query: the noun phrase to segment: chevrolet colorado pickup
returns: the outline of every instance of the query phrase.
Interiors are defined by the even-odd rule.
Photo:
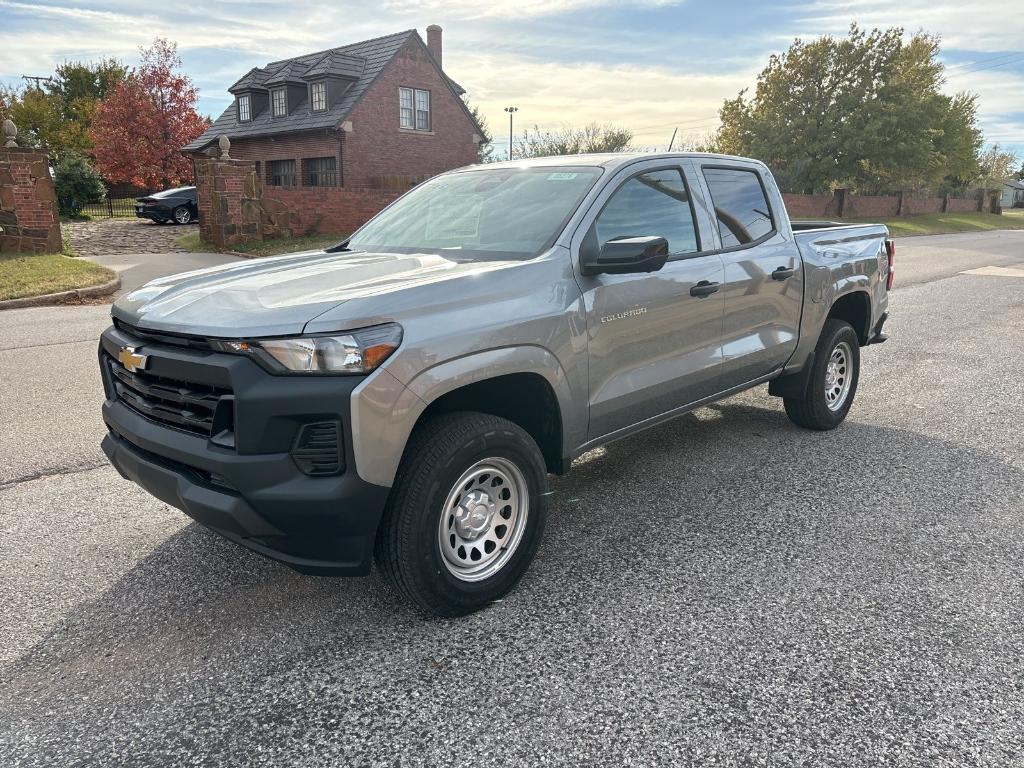
[[[104,386],[105,453],[121,474],[226,538],[311,575],[365,575],[374,558],[398,590],[423,610],[447,616],[469,613],[508,593],[529,567],[544,528],[548,473],[564,474],[582,453],[766,381],[794,422],[810,429],[831,430],[844,420],[856,395],[861,347],[883,341],[895,251],[885,226],[791,222],[769,169],[755,160],[707,154],[614,154],[547,158],[469,167],[435,177],[402,196],[343,242],[323,251],[248,261],[156,280],[118,299],[98,350]]]

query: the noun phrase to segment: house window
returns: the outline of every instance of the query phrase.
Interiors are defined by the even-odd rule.
[[[311,97],[312,109],[314,112],[325,111],[327,108],[327,90],[326,83],[322,82],[314,82],[311,86]]]
[[[272,113],[274,117],[279,117],[287,115],[287,93],[285,88],[273,89],[271,93],[272,105]]]
[[[237,102],[238,120],[241,122],[246,122],[251,120],[251,99],[249,95],[238,96]]]
[[[268,162],[268,168],[271,186],[295,186],[295,160],[277,160]]]
[[[400,127],[404,129],[426,131],[431,131],[430,96],[430,91],[408,88],[399,88],[400,102]]]
[[[313,158],[305,160],[306,170],[306,181],[309,186],[320,187],[332,187],[337,186],[337,157],[333,157]]]

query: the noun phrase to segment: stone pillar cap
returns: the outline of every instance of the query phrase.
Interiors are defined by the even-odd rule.
[[[15,141],[18,131],[17,127],[11,119],[5,119],[3,123],[3,133],[6,139],[5,144],[5,148],[12,148],[17,146]]]

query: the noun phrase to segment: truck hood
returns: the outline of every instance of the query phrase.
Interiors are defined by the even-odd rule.
[[[236,338],[300,334],[311,320],[348,300],[381,295],[418,286],[507,267],[518,261],[462,262],[432,254],[409,254],[317,251],[238,262],[156,279],[116,300],[111,312],[115,318],[141,329],[210,337]]]

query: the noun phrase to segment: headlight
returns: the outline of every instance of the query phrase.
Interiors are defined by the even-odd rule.
[[[289,372],[320,374],[365,374],[374,370],[396,350],[401,342],[403,333],[401,327],[395,323],[353,331],[347,334],[244,341],[219,342],[216,346],[223,351],[254,355],[262,359],[264,353]]]

